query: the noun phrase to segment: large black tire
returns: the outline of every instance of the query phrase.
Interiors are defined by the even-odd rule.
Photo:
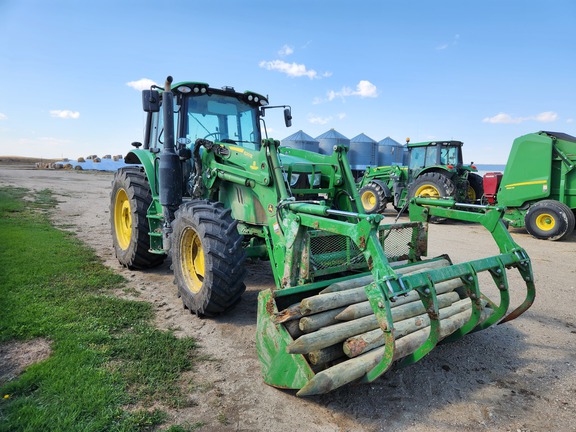
[[[113,244],[116,256],[121,264],[131,269],[142,269],[154,267],[162,263],[165,258],[165,254],[156,254],[150,253],[149,224],[147,218],[147,211],[152,201],[151,190],[145,175],[138,167],[126,167],[118,170],[114,175],[110,203],[110,219]]]
[[[453,181],[441,173],[437,172],[431,172],[420,175],[410,186],[407,196],[408,201],[413,197],[436,198],[450,198],[454,197],[456,190]],[[443,223],[447,218],[431,217],[429,222],[436,223]]]
[[[370,181],[368,184],[361,188],[359,192],[362,205],[366,213],[371,214],[384,212],[387,203],[386,198],[386,192],[382,185],[377,182]]]
[[[576,222],[575,216],[571,209],[566,205],[558,201],[552,200],[543,200],[532,205],[528,210],[525,216],[525,226],[528,232],[534,237],[538,239],[557,240],[561,240],[573,232]]]
[[[183,204],[175,214],[171,244],[172,266],[179,295],[182,299],[184,306],[199,316],[214,316],[222,313],[237,303],[245,289],[244,279],[246,272],[244,265],[245,252],[242,246],[243,237],[238,233],[237,222],[232,218],[230,209],[225,209],[222,203],[203,200],[194,200]]]
[[[455,192],[455,185],[449,178],[438,172],[432,172],[428,173],[424,173],[415,180],[413,182],[409,189],[407,200],[417,196],[428,198],[449,198],[454,196]]]
[[[481,200],[484,194],[483,183],[483,178],[479,175],[475,173],[469,173],[468,180],[469,184],[467,194],[468,201],[473,202],[478,201],[476,200]]]

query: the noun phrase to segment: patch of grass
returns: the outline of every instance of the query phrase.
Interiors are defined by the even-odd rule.
[[[220,424],[224,425],[228,425],[229,423],[229,422],[225,414],[221,412],[221,413],[218,414],[217,419]]]
[[[178,381],[182,372],[190,370],[195,360],[195,344],[191,338],[176,339],[172,333],[155,329],[152,324],[153,311],[150,304],[119,299],[110,295],[110,290],[124,286],[124,279],[102,265],[94,253],[70,234],[53,228],[44,213],[56,204],[48,190],[42,191],[30,198],[30,192],[20,188],[0,188],[0,236],[3,246],[0,251],[0,343],[13,340],[27,340],[39,337],[52,341],[52,355],[46,360],[28,367],[22,375],[0,388],[0,395],[10,395],[0,401],[0,431],[104,431],[140,431],[153,429],[166,421],[166,413],[159,409],[149,410],[151,406],[181,406],[186,403]],[[129,411],[126,406],[135,406],[142,409]]]
[[[169,432],[192,432],[200,429],[205,426],[205,423],[201,422],[191,423],[186,423],[179,425],[174,425],[170,427],[165,431]]]

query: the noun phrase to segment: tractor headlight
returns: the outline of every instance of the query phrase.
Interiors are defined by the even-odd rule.
[[[290,176],[290,180],[288,180],[288,175],[285,171],[283,174],[284,180],[291,186],[289,187],[294,187],[297,183],[299,179],[300,175],[301,174],[296,173],[292,173]]]
[[[257,104],[261,106],[265,106],[269,104],[268,103],[267,99],[263,96],[259,94],[251,92],[245,92],[246,102]]]
[[[321,180],[321,174],[319,173],[314,173],[316,174],[312,174],[308,175],[309,184],[313,187],[317,187],[320,186]]]
[[[207,83],[195,82],[182,82],[184,83],[179,83],[174,86],[173,89],[174,92],[182,94],[202,94],[206,93],[209,86]]]

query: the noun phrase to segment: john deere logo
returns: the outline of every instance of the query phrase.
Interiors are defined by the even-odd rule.
[[[274,206],[271,204],[269,204],[267,209],[268,209],[269,212],[272,213],[274,212]]]

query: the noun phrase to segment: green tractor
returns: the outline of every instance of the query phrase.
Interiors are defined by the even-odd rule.
[[[265,137],[264,115],[269,109],[283,108],[287,127],[291,122],[291,108],[269,106],[267,98],[255,92],[236,92],[232,87],[214,88],[199,82],[173,83],[169,76],[163,89],[155,86],[143,92],[143,107],[147,115],[144,143],[137,142],[124,160],[134,166],[119,169],[113,180],[110,209],[113,244],[119,262],[128,268],[141,269],[157,266],[169,255],[177,289],[185,307],[198,316],[216,316],[235,306],[245,289],[245,258],[269,260],[275,283],[259,294],[256,341],[264,382],[280,388],[299,389],[298,396],[324,393],[351,382],[371,382],[391,367],[412,364],[426,355],[440,340],[456,340],[465,334],[516,318],[530,307],[536,295],[530,261],[525,251],[512,240],[502,220],[503,210],[486,205],[471,212],[444,200],[413,199],[410,205],[414,222],[385,225],[381,214],[368,214],[363,210],[344,146],[337,146],[331,156],[281,147],[279,141]],[[447,255],[427,257],[427,220],[434,215],[481,223],[491,234],[501,254],[454,265]],[[526,289],[515,309],[508,312],[512,292],[519,280]],[[491,280],[496,286],[492,300],[478,281]],[[507,271],[517,270],[521,277],[509,285]]]
[[[383,213],[388,203],[392,203],[397,212],[406,207],[411,198],[419,196],[429,198],[452,198],[460,202],[466,202],[470,203],[479,202],[483,195],[483,181],[481,176],[476,174],[477,170],[473,164],[464,165],[462,155],[462,141],[431,141],[415,143],[411,143],[407,140],[408,161],[407,166],[392,166],[368,167],[358,183],[362,204],[367,213]]]

